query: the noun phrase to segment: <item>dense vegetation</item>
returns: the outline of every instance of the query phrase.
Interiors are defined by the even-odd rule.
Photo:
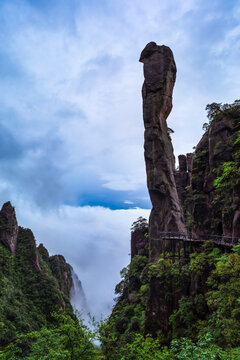
[[[54,271],[50,266],[48,262],[53,261],[50,256],[45,261],[42,257],[36,246],[35,240],[31,230],[27,229],[19,228],[19,233],[16,251],[14,256],[4,245],[0,244],[0,347],[4,347],[12,341],[16,339],[19,334],[37,330],[42,326],[52,322],[51,313],[63,306],[68,314],[72,314],[72,310],[67,292],[61,291],[61,282],[57,277]]]
[[[156,264],[150,264],[145,256],[136,255],[129,266],[122,271],[123,281],[115,287],[118,297],[111,316],[98,326],[98,334],[94,334],[90,331],[80,322],[62,312],[52,313],[51,321],[42,326],[39,330],[17,335],[12,343],[2,350],[0,359],[46,359],[98,359],[105,358],[110,360],[165,359],[205,359],[239,359],[240,349],[240,309],[239,305],[240,293],[240,245],[234,247],[233,251],[226,253],[207,241],[195,252],[191,254],[189,262],[185,264],[178,260],[160,258]],[[152,277],[157,277],[162,282],[175,283],[176,285],[190,277],[201,278],[205,283],[191,295],[180,298],[178,309],[173,312],[169,319],[169,325],[168,344],[160,332],[156,340],[149,335],[144,336],[144,323],[149,283]],[[94,336],[99,338],[102,343],[102,350],[105,357],[96,350],[92,342]],[[171,292],[165,294],[171,302]],[[27,318],[27,314],[23,313],[23,318]]]
[[[191,253],[189,261],[170,258],[160,258],[156,264],[149,264],[147,258],[139,255],[134,257],[129,267],[122,271],[123,281],[115,288],[119,297],[111,315],[103,325],[100,330],[102,338],[103,350],[107,359],[217,359],[240,359],[240,309],[239,305],[240,293],[240,245],[234,247],[232,252],[227,253],[207,241],[196,251]],[[165,295],[171,303],[173,296],[172,289],[177,290],[181,285],[189,283],[193,278],[198,287],[192,293],[181,297],[177,309],[169,316],[169,330],[165,337],[160,330],[157,339],[153,340],[149,334],[143,339],[145,318],[149,288],[149,284],[153,278],[157,278],[159,282],[163,284],[166,290]]]
[[[34,331],[24,334],[19,335],[16,340],[5,348],[0,354],[0,359],[5,360],[18,360],[22,359],[37,360],[80,360],[78,359],[89,360],[94,358],[98,359],[98,352],[91,341],[93,336],[92,334],[82,322],[72,317],[61,311],[52,314],[52,324],[47,326],[42,327],[39,331]]]
[[[158,261],[150,264],[145,252],[134,256],[129,266],[122,271],[123,280],[116,286],[117,302],[110,317],[101,329],[103,349],[107,359],[210,359],[240,359],[240,309],[239,305],[240,293],[240,245],[236,246],[232,249],[215,245],[210,242],[206,242],[201,246],[196,246],[192,249],[184,250],[183,254],[160,254]],[[183,206],[188,229],[191,232],[195,230],[209,234],[223,234],[224,227],[228,226],[231,232],[231,222],[239,206],[240,152],[240,105],[238,100],[231,104],[212,104],[207,106],[209,123],[204,126],[205,134],[193,154],[193,167],[191,185],[186,188]],[[162,327],[154,330],[154,340],[147,333],[149,312],[152,289],[159,289],[158,303],[167,308],[165,314],[170,309],[166,323]],[[222,134],[217,141],[212,140],[211,130]],[[209,138],[213,147],[209,150]],[[136,231],[136,222],[132,230]],[[206,212],[211,206],[211,213]],[[151,288],[154,283],[158,285]]]
[[[13,255],[8,248],[0,242],[0,359],[7,360],[29,359],[56,360],[69,359],[73,360],[98,358],[98,352],[92,343],[93,335],[83,324],[73,312],[69,296],[71,284],[71,268],[61,255],[49,256],[47,249],[41,243],[38,248],[31,230],[19,227],[16,251]],[[4,218],[0,217],[0,223],[1,229],[7,229]]]

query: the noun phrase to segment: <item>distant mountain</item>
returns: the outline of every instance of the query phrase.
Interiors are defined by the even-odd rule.
[[[3,205],[0,214],[0,347],[5,346],[16,338],[18,334],[40,329],[44,325],[49,324],[53,321],[51,315],[52,312],[61,308],[65,310],[67,314],[73,315],[73,310],[70,301],[70,293],[73,288],[72,270],[71,266],[67,263],[62,255],[49,256],[47,249],[41,244],[37,247],[32,231],[18,226],[14,208],[9,201]]]

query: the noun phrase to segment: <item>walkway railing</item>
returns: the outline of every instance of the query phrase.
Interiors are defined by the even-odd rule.
[[[201,235],[197,237],[195,236],[197,235],[189,233],[169,232],[160,232],[159,235],[160,238],[173,239],[181,240],[185,241],[196,242],[213,241],[211,242],[218,243],[223,245],[234,246],[238,244],[239,237],[230,237],[218,235]]]

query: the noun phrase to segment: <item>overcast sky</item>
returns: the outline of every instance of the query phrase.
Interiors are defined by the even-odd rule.
[[[92,313],[106,315],[111,307],[114,287],[119,278],[119,270],[129,262],[130,225],[139,215],[148,217],[150,206],[146,185],[145,167],[143,156],[143,128],[141,99],[142,73],[142,64],[138,62],[140,52],[149,41],[170,46],[173,51],[178,69],[173,101],[174,105],[168,124],[175,132],[172,137],[176,155],[192,151],[202,135],[202,124],[206,122],[205,105],[212,102],[230,103],[239,98],[240,78],[239,66],[240,52],[240,1],[235,0],[26,0],[0,0],[0,202],[10,200],[15,205],[20,225],[32,228],[38,243],[43,242],[51,253],[62,253],[73,266],[82,282]]]

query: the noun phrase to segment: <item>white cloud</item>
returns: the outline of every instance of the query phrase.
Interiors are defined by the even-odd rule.
[[[217,44],[214,44],[212,48],[212,52],[215,56],[219,56],[224,54],[225,53],[231,53],[236,50],[239,49],[240,39],[240,25],[237,25],[232,28],[226,32],[224,38],[220,40]]]
[[[177,131],[173,137],[176,153],[191,151],[201,135],[201,125],[205,121],[204,108],[209,101],[211,87],[201,87],[204,81],[202,69],[196,62],[195,47],[201,48],[201,43],[197,42],[190,28],[193,22],[197,27],[201,12],[201,1],[186,1],[174,0],[167,2],[151,1],[129,1],[106,3],[105,7],[78,6],[72,15],[71,26],[66,23],[54,27],[54,14],[47,14],[25,4],[19,5],[8,3],[1,9],[9,18],[2,47],[23,73],[22,78],[12,83],[4,81],[0,84],[3,106],[15,110],[14,122],[5,117],[0,120],[17,136],[21,128],[22,142],[38,140],[38,144],[34,150],[26,153],[24,157],[35,157],[41,147],[40,156],[47,153],[45,142],[59,141],[55,152],[48,152],[50,161],[62,174],[57,179],[62,190],[62,201],[69,196],[69,189],[73,190],[71,199],[77,199],[83,184],[83,175],[90,174],[100,186],[117,191],[138,190],[145,185],[145,168],[143,156],[143,126],[141,105],[142,65],[138,63],[140,52],[147,42],[151,40],[171,46],[175,54],[178,70],[177,82],[174,97],[174,110],[169,119],[170,126]],[[239,30],[238,25],[225,36],[226,47],[237,38]],[[205,62],[207,52],[203,53],[201,62]],[[207,22],[220,21],[219,16]],[[216,94],[215,84],[211,91]],[[24,159],[26,167],[30,160]]]

